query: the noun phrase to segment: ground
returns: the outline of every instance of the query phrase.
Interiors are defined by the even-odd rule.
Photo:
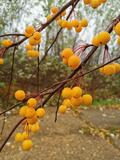
[[[32,150],[28,152],[22,152],[20,145],[14,142],[14,134],[7,144],[3,150],[0,154],[0,160],[120,160],[119,141],[119,137],[117,140],[115,137],[114,141],[117,147],[111,144],[106,140],[98,136],[93,136],[90,134],[84,134],[81,131],[81,127],[83,123],[79,116],[70,111],[69,111],[64,115],[58,115],[58,119],[56,123],[54,122],[55,112],[55,108],[47,108],[47,114],[45,118],[41,121],[41,125],[42,129],[39,133],[32,135],[34,146]],[[92,123],[96,127],[109,129],[110,128],[119,128],[120,124],[120,110],[116,109],[109,108],[99,109],[92,108],[92,109],[83,110],[81,115],[83,119]],[[8,134],[13,125],[18,119],[15,114],[13,115],[9,115],[8,118],[3,136],[0,145],[5,138]]]

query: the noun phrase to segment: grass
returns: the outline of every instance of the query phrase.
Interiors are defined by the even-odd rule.
[[[112,105],[116,105],[120,104],[120,99],[96,99],[98,100],[94,100],[93,105],[96,106],[105,106]]]

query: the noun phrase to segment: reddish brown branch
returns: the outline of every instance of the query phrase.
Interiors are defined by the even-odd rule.
[[[24,34],[14,33],[12,34],[6,34],[0,35],[0,39],[1,37],[14,36],[24,36],[25,38],[25,35]]]

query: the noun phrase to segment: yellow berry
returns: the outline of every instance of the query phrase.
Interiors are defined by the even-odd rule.
[[[28,139],[26,140],[24,140],[22,144],[22,149],[25,151],[27,151],[31,149],[33,145],[32,141]]]
[[[120,36],[117,41],[118,45],[120,45]]]
[[[33,34],[33,38],[36,40],[42,39],[41,38],[41,33],[40,32],[36,32]]]
[[[72,28],[72,26],[71,22],[67,22],[67,24],[66,28],[69,30],[73,29]]]
[[[82,101],[83,99],[83,104],[86,105],[91,105],[93,100],[92,96],[89,94],[85,94],[84,96],[83,94]]]
[[[91,4],[90,2],[92,8],[95,9],[100,5],[100,1],[98,0],[91,0]]]
[[[26,113],[26,108],[27,110],[28,106],[22,106],[19,111],[19,115],[24,117]]]
[[[78,33],[82,31],[82,27],[80,23],[79,24],[76,28],[75,26],[75,31]]]
[[[103,45],[107,44],[110,40],[110,34],[107,32],[100,32],[98,36],[99,42]]]
[[[0,58],[0,65],[4,64],[4,59],[2,58]]]
[[[70,99],[64,99],[62,104],[68,107],[68,108],[71,107],[71,103]]]
[[[63,63],[67,65],[68,63],[68,59],[67,58],[63,58]]]
[[[55,14],[59,11],[59,8],[55,6],[51,7],[51,11],[54,15]]]
[[[25,32],[32,35],[35,31],[35,30],[34,26],[27,26],[25,30]]]
[[[61,16],[65,16],[66,15],[66,11],[63,11],[61,14]]]
[[[30,118],[34,116],[35,116],[36,113],[34,108],[28,108],[30,107],[26,108],[25,117]]]
[[[4,40],[2,41],[2,45],[5,47],[10,47],[13,43],[14,42],[9,39]]]
[[[72,92],[71,88],[65,87],[67,88],[65,88],[62,90],[62,94],[61,94],[63,98],[68,99],[72,97]]]
[[[49,15],[46,17],[47,19],[48,22],[52,17],[52,15]]]
[[[37,104],[37,100],[35,98],[31,98],[27,101],[27,105],[30,107],[35,107]]]
[[[61,53],[61,57],[64,58],[68,59],[70,57],[74,54],[71,48],[65,48]]]
[[[80,106],[82,103],[82,97],[74,98],[73,96],[71,99],[71,104],[74,106]]]
[[[120,22],[118,23],[117,24],[114,28],[115,32],[116,32],[116,34],[120,36]]]
[[[30,124],[35,124],[38,120],[36,115],[32,116],[34,117],[27,118],[27,123]]]
[[[34,58],[39,57],[39,51],[35,50],[31,50],[27,51],[28,58],[29,57],[33,57]]]
[[[72,68],[73,69],[77,69],[79,67],[80,63],[80,57],[79,57],[75,55],[71,56],[68,60],[68,66]]]
[[[96,46],[97,48],[100,44],[100,42],[98,36],[94,36],[96,37],[93,37],[92,41],[92,45]]]
[[[46,113],[44,108],[39,108],[36,110],[36,114],[39,118],[43,118],[45,116],[45,112]]]
[[[84,2],[84,4],[90,4],[91,2],[91,0],[83,0]]]
[[[37,133],[40,129],[40,126],[38,122],[30,126],[30,130],[35,133],[36,131]]]
[[[61,105],[60,107],[59,105],[59,110],[57,110],[61,113],[65,113],[67,110],[67,106],[63,105]]]
[[[76,86],[77,87],[72,88],[72,96],[75,98],[77,98],[81,96],[82,94],[82,89],[81,88]]]
[[[28,132],[24,131],[22,134],[24,140],[29,138],[29,136]]]
[[[32,34],[28,34],[27,32],[24,33],[25,37],[27,37],[28,38],[32,36]]]
[[[84,18],[84,19],[81,20],[80,23],[82,27],[87,27],[88,25],[88,20]]]
[[[29,44],[33,46],[38,44],[36,43],[39,42],[35,40],[33,36],[29,38]]]
[[[23,137],[22,133],[17,133],[15,136],[15,140],[16,142],[20,142],[23,141]]]
[[[33,48],[33,46],[32,46],[28,44],[27,46],[26,44],[25,48],[28,50],[32,50]]]
[[[60,18],[57,22],[57,23],[61,28],[62,26],[63,20],[61,19]]]
[[[17,90],[15,93],[15,98],[20,101],[24,100],[25,98],[25,92],[22,90]]]
[[[106,75],[111,75],[115,73],[115,71],[116,73],[115,66],[111,64],[107,64],[109,65],[104,66],[103,73]]]
[[[72,20],[71,23],[73,27],[77,27],[79,25],[79,21],[75,19],[76,20]]]
[[[61,28],[62,27],[63,28],[67,28],[68,24],[68,21],[66,20],[62,20]]]
[[[116,63],[114,63],[115,69],[115,73],[119,73],[120,71],[120,64]]]

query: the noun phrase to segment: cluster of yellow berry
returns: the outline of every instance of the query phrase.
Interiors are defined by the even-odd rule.
[[[75,108],[81,105],[87,105],[87,106],[92,104],[93,99],[91,95],[89,94],[84,94],[83,96],[83,92],[82,89],[78,86],[74,86],[76,87],[70,88],[67,87],[62,90],[62,94],[61,94],[64,100],[63,101],[61,106],[60,104],[59,111],[60,113],[64,113],[66,112],[68,108]]]
[[[120,46],[120,22],[118,23],[117,24],[114,28],[115,33],[119,36],[117,42]]]
[[[76,29],[74,30],[79,33],[80,32],[81,32],[83,27],[87,27],[88,26],[88,22],[87,19],[83,18],[85,19],[83,19],[80,21],[76,20],[78,19],[71,20],[73,21],[68,21],[63,19],[59,19],[57,22],[60,27],[65,28],[69,30],[73,29],[72,28]]]
[[[109,64],[101,68],[100,69],[100,73],[104,75],[108,75],[107,76],[115,74],[120,72],[120,64],[116,63],[112,63],[114,64]]]
[[[108,0],[83,0],[84,4],[89,5],[94,9],[98,8],[98,7],[107,1]]]
[[[13,43],[13,41],[9,39],[6,39],[2,41],[2,45],[5,47],[10,47]]]
[[[109,33],[105,31],[101,32],[97,35],[93,37],[92,41],[92,45],[93,45],[97,47],[101,45],[105,45],[109,42],[111,37],[110,38],[110,33]]]
[[[56,18],[57,23],[60,27],[65,28],[69,30],[72,30],[70,29],[74,28],[76,32],[81,32],[82,31],[82,27],[87,27],[88,26],[88,22],[86,18],[85,20],[85,18],[80,21],[76,20],[78,19],[71,20],[73,21],[68,21],[64,19],[62,19],[64,15],[65,16],[66,15],[66,11],[65,11],[61,13],[61,15]],[[54,7],[51,8],[51,14],[47,16],[47,20],[50,20],[52,16],[58,12],[59,10],[59,8],[54,6]]]
[[[40,54],[38,50],[34,48],[36,47],[35,46],[41,43],[41,33],[35,30],[34,26],[27,26],[25,30],[25,33],[24,33],[27,38],[29,38],[29,44],[26,45],[27,55],[30,57],[34,57],[32,58],[36,57],[35,58],[39,56]]]
[[[54,6],[52,8],[51,6],[51,11],[50,15],[47,16],[47,21],[49,21],[54,15],[58,13],[59,9],[58,7]],[[58,20],[62,18],[62,17],[66,15],[66,11],[64,11],[55,19]]]
[[[63,60],[63,63],[67,65],[71,68],[73,69],[77,69],[80,64],[80,57],[75,55],[72,49],[70,48],[66,48],[61,52],[61,56]]]
[[[16,142],[22,142],[22,149],[26,151],[30,150],[31,149],[33,144],[31,139],[30,138],[30,132],[35,133],[39,131],[40,129],[39,118],[43,118],[45,114],[46,113],[44,108],[37,108],[39,109],[35,110],[37,104],[37,100],[34,98],[30,98],[29,100],[28,98],[27,104],[21,107],[19,111],[19,115],[23,117],[24,118],[26,119],[23,122],[24,127],[23,129],[24,131],[22,133],[20,132],[16,134],[15,139]],[[23,90],[19,90],[15,92],[15,98],[20,101],[24,100],[25,98],[25,92]]]
[[[13,43],[13,41],[9,39],[6,39],[2,41],[2,46],[8,48],[6,47],[10,47]],[[0,59],[0,65],[4,64],[4,60],[1,56]]]

